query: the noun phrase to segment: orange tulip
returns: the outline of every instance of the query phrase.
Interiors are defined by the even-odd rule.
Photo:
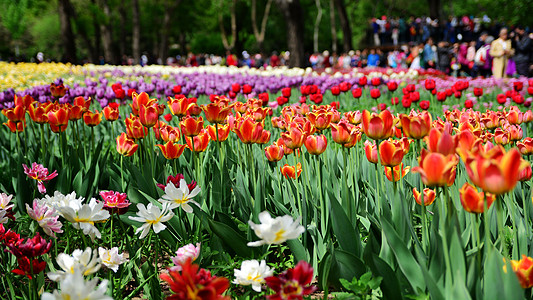
[[[501,112],[489,111],[479,120],[484,124],[484,125],[486,129],[493,129],[499,127],[504,116],[502,116]]]
[[[138,147],[138,143],[137,145],[134,140],[129,138],[128,137],[125,133],[121,133],[121,135],[116,138],[117,145],[116,148],[118,153],[124,156],[128,157],[133,155],[136,151]]]
[[[530,257],[525,256],[527,255],[522,255],[522,259],[518,261],[514,260],[511,260],[511,265],[514,271],[517,276],[521,286],[524,288],[528,288],[533,287],[533,259]]]
[[[226,140],[229,136],[230,131],[230,127],[228,123],[224,125],[218,125],[218,140],[217,137],[217,130],[215,125],[211,125],[207,126],[207,130],[211,140],[216,141],[222,142]]]
[[[523,136],[523,132],[521,127],[518,125],[509,125],[503,127],[506,132],[509,132],[509,137],[511,141],[516,141],[521,140]]]
[[[255,143],[261,140],[263,133],[263,127],[260,123],[256,122],[249,117],[245,117],[238,121],[234,129],[235,132],[239,138],[244,144],[248,144]]]
[[[385,140],[380,143],[379,148],[379,153],[382,166],[392,167],[396,166],[400,164],[403,158],[404,154],[403,146],[400,141],[394,142],[390,140]]]
[[[187,114],[193,116],[198,116],[200,115],[202,111],[199,105],[198,105],[194,102],[192,103],[191,103],[187,111]],[[189,101],[191,101],[190,99]]]
[[[250,109],[246,112],[246,116],[248,116],[255,120],[256,121],[260,121],[264,120],[271,110],[271,108],[268,108],[259,107],[251,109]]]
[[[456,152],[460,155],[463,160],[465,160],[465,153],[466,153],[472,149],[478,147],[476,146],[482,142],[481,138],[476,137],[470,130],[465,130],[460,132],[456,135],[457,137],[457,141],[456,139],[457,145]]]
[[[186,145],[184,145],[171,142],[173,141],[168,141],[167,143],[163,145],[159,144],[156,145],[161,151],[164,157],[168,160],[170,160],[178,158],[182,155],[183,152],[186,147]]]
[[[78,106],[82,108],[83,112],[89,110],[91,102],[91,98],[89,97],[86,101],[83,97],[79,96],[79,97],[74,98],[73,102],[73,106]]]
[[[365,109],[362,114],[362,118],[363,130],[365,134],[368,138],[376,140],[387,139],[393,135],[393,117],[389,110],[384,110],[379,114],[371,113]]]
[[[517,142],[516,145],[522,155],[529,155],[533,154],[533,139],[530,137],[525,137],[522,142]]]
[[[83,118],[83,115],[86,110],[81,106],[76,106],[78,105],[73,106],[67,103],[68,104],[65,104],[68,109],[69,115],[69,120],[72,121],[76,121]]]
[[[154,103],[150,105],[141,105],[139,111],[139,118],[142,125],[148,128],[149,128],[153,127],[157,122],[159,117],[157,105],[158,104]]]
[[[2,123],[5,125],[9,128],[12,133],[21,132],[23,132],[25,127],[25,122],[16,122],[16,123],[10,120],[9,119],[6,123]]]
[[[392,175],[391,168],[391,167],[387,166],[384,167],[385,173],[387,179],[392,182],[396,182],[403,178],[409,172],[410,168],[409,166],[404,168],[403,162],[399,165],[392,167],[393,170],[393,174]]]
[[[194,118],[189,116],[184,118],[183,118],[181,122],[180,123],[180,127],[183,135],[189,137],[198,135],[201,131],[203,129],[204,121],[202,117],[196,118]]]
[[[465,211],[473,213],[484,213],[484,201],[487,200],[487,208],[491,208],[490,207],[495,199],[495,196],[489,193],[483,193],[483,191],[479,192],[476,187],[466,182],[460,190],[459,189],[461,203]]]
[[[299,125],[295,123],[291,123],[289,129],[288,127],[288,132],[285,132],[281,133],[281,137],[286,147],[287,147],[291,149],[296,149],[301,148],[304,142],[306,135],[305,133]]]
[[[453,154],[447,155],[447,156],[440,153],[428,152],[424,149],[422,149],[419,160],[419,166],[414,167],[412,171],[418,173],[420,173],[421,179],[425,185],[432,187],[439,186],[446,186],[455,179],[456,167],[458,162],[457,157]]]
[[[302,171],[301,167],[301,163],[298,163],[296,167],[286,164],[282,167],[280,167],[281,172],[284,177],[288,179],[289,178],[295,179],[300,176],[300,175]]]
[[[331,127],[332,138],[334,142],[343,145],[352,142],[355,137],[356,136],[352,135],[352,131],[356,130],[355,126],[349,123],[348,123],[346,119],[344,119],[335,124],[333,123],[332,122]]]
[[[357,143],[357,142],[361,141],[362,136],[362,132],[361,131],[360,126],[354,126],[353,130],[350,133],[350,140],[349,142],[342,145],[345,148],[350,148],[354,147]]]
[[[224,102],[220,102],[218,103],[211,103],[207,105],[202,105],[201,108],[204,112],[206,119],[211,123],[223,124],[225,121],[228,115],[231,111],[231,106],[227,106]]]
[[[44,106],[40,105],[39,104],[35,102],[28,106],[28,115],[29,113],[31,119],[36,123],[40,124],[44,124],[48,122],[48,116]]]
[[[307,118],[316,129],[320,131],[327,129],[329,127],[333,117],[333,114],[330,113],[323,110],[319,110],[321,111],[314,111],[310,113],[307,114]]]
[[[116,121],[119,117],[119,108],[118,110],[119,105],[118,103],[112,102],[113,103],[109,103],[108,106],[105,107],[102,112],[106,120],[111,122]]]
[[[149,106],[157,102],[155,99],[150,99],[148,94],[145,91],[140,94],[135,93],[137,92],[133,92],[132,97],[132,104],[130,104],[130,105],[132,109],[132,113],[137,116],[139,116],[139,110],[140,110],[142,106]]]
[[[456,147],[457,143],[453,136],[452,136],[446,128],[442,132],[437,129],[433,128],[429,131],[429,135],[425,139],[429,152],[437,152],[446,155],[454,154],[456,151]],[[447,126],[451,130],[449,122]]]
[[[362,115],[360,111],[352,111],[344,113],[345,118],[349,121],[348,122],[354,125],[357,125],[361,123],[362,119]]]
[[[96,110],[93,114],[91,111],[88,111],[83,114],[83,120],[86,125],[90,127],[93,127],[99,124],[101,124],[100,123],[102,119],[102,114]]]
[[[415,188],[413,188],[413,195],[417,204],[422,205],[422,199],[424,202],[424,206],[428,206],[432,204],[435,200],[436,199],[436,195],[435,190],[427,188],[426,187],[423,191],[423,200],[421,196],[420,198],[421,193]]]
[[[179,128],[166,125],[167,126],[161,126],[159,130],[159,133],[160,137],[165,143],[171,141],[175,143],[176,143],[180,140],[181,134],[179,130]]]
[[[513,106],[509,111],[507,114],[506,119],[509,123],[514,125],[517,124],[522,124],[523,114],[516,106]]]
[[[236,113],[245,113],[248,108],[247,107],[245,103],[240,102],[236,102],[233,104],[233,108]]]
[[[29,95],[25,95],[24,97],[21,97],[15,94],[14,100],[15,106],[22,106],[26,109],[27,109],[35,102],[34,98]]]
[[[531,165],[528,165],[528,166],[521,170],[519,175],[519,179],[517,180],[524,182],[522,181],[527,181],[531,179],[532,175],[532,170]]]
[[[309,153],[315,155],[319,155],[323,153],[326,150],[327,146],[327,140],[325,136],[323,135],[318,136],[312,135],[308,135],[304,143],[306,148]]]
[[[55,99],[63,97],[66,93],[67,89],[64,85],[63,83],[56,85],[55,83],[51,83],[50,88],[50,90],[52,97],[57,98]]]
[[[520,153],[515,147],[506,153],[500,145],[499,152],[497,148],[492,150],[488,153],[496,153],[497,155],[489,156],[488,154],[478,153],[466,158],[465,165],[470,180],[484,191],[497,195],[503,194],[512,190],[518,182],[520,172],[530,164],[522,159]]]
[[[529,111],[524,112],[523,117],[523,123],[528,123],[532,121],[533,121],[533,114],[532,110],[527,110]]]
[[[3,109],[2,112],[9,120],[15,123],[25,121],[25,114],[26,110],[24,106],[20,105],[10,108]]]
[[[279,161],[283,158],[284,154],[284,146],[279,146],[275,144],[272,144],[272,145],[265,147],[265,155],[268,161],[275,162]]]
[[[49,111],[48,114],[48,122],[53,132],[61,132],[65,131],[65,130],[68,125],[69,118],[69,114],[68,110],[62,107],[59,107],[54,110]]]
[[[378,153],[377,148],[375,144],[370,142],[368,140],[364,142],[365,148],[365,154],[367,158],[367,159],[370,163],[377,164],[378,162]]]
[[[210,140],[209,135],[206,129],[201,129],[201,131],[195,136],[185,136],[185,139],[187,143],[188,148],[192,151],[196,152],[197,153],[202,152],[206,150]]]
[[[291,149],[286,147],[284,144],[282,139],[280,137],[274,144],[283,148],[284,154],[286,156],[294,153],[294,150]]]
[[[410,114],[409,116],[402,114],[400,116],[403,132],[406,136],[415,139],[421,139],[426,136],[427,136],[431,128],[432,120],[431,114],[424,110],[421,114],[415,115]]]
[[[126,130],[128,137],[137,140],[137,139],[141,139],[148,135],[148,129],[142,125],[139,118],[135,116],[132,114],[130,114],[130,118],[126,118],[125,120]]]
[[[170,110],[172,114],[177,116],[180,118],[184,117],[186,115],[188,110],[194,103],[189,101],[189,99],[183,96],[175,98],[168,97],[168,99],[167,103]]]

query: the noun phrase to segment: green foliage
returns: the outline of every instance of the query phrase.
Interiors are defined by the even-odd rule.
[[[340,279],[340,281],[343,286],[348,292],[340,293],[334,293],[337,299],[343,299],[366,300],[375,300],[382,299],[383,295],[380,286],[383,278],[378,276],[373,278],[372,272],[367,272],[358,279],[354,277],[351,282],[343,278]]]

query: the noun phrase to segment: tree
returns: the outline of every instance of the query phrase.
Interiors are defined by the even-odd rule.
[[[275,0],[285,20],[287,31],[287,41],[288,49],[290,52],[290,56],[289,67],[303,67],[305,62],[304,49],[304,34],[303,13],[300,2],[299,0]]]
[[[164,6],[165,10],[163,18],[163,23],[161,27],[160,36],[160,41],[158,55],[163,61],[167,58],[168,54],[168,40],[170,32],[170,24],[171,18],[174,14],[174,12],[181,2],[181,0],[172,0],[170,1],[165,1]]]
[[[334,0],[335,4],[339,17],[340,24],[343,32],[343,51],[346,52],[350,51],[352,48],[352,33],[350,21],[347,14],[346,7],[344,3],[344,0]]]
[[[102,0],[102,4],[103,12],[105,19],[100,25],[100,29],[102,33],[103,46],[104,50],[104,54],[106,62],[109,62],[113,64],[118,64],[118,59],[114,50],[113,44],[112,33],[113,29],[111,23],[111,14],[108,2],[108,0]]]
[[[314,25],[313,44],[313,52],[315,52],[315,53],[319,51],[318,41],[319,35],[319,29],[320,23],[322,16],[322,10],[323,12],[321,5],[320,0],[315,0],[315,4],[317,8],[317,16]]]
[[[442,8],[441,1],[439,0],[427,0],[429,11],[429,16],[433,19],[438,18],[436,19],[440,19]]]
[[[251,16],[252,26],[255,38],[256,38],[257,46],[260,52],[264,52],[264,43],[266,27],[271,6],[273,0],[267,0],[263,16],[261,23],[261,27],[260,32],[257,26],[257,19],[256,15],[257,5],[256,0],[252,0]]]
[[[132,48],[133,56],[135,64],[139,64],[140,62],[141,55],[140,50],[140,34],[141,36],[140,29],[140,21],[139,4],[139,0],[132,0],[132,21],[133,25],[132,36]]]
[[[73,63],[77,62],[76,56],[76,52],[75,37],[72,30],[72,26],[70,18],[72,14],[73,10],[72,5],[69,0],[59,0],[58,5],[59,3],[59,16],[61,27],[61,36],[65,51],[64,56],[63,55],[64,61]]]
[[[330,0],[329,2],[330,6],[330,16],[331,32],[332,44],[331,49],[333,52],[337,52],[337,39],[336,28],[335,15],[334,0]]]
[[[237,33],[236,12],[235,12],[237,0],[232,0],[232,3],[230,7],[231,23],[231,42],[228,41],[228,39],[224,26],[223,20],[222,9],[219,10],[218,18],[219,22],[219,26],[221,33],[222,42],[226,51],[232,51],[235,46],[236,41],[237,37]],[[222,7],[223,1],[220,2],[220,7]]]

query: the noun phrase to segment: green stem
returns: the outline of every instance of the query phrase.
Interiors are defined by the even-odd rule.
[[[501,196],[497,196],[496,202],[497,222],[499,235],[500,243],[500,252],[504,252],[501,254],[505,256],[503,257],[508,257],[508,250],[505,241],[504,231],[503,214],[502,200]]]
[[[423,189],[420,193],[420,197],[422,206],[422,213],[421,217],[422,219],[422,243],[425,254],[429,253],[429,246],[430,246],[428,238],[428,234],[427,215],[427,208],[425,204],[424,193]]]
[[[451,272],[453,271],[451,267],[451,263],[449,250],[447,238],[446,226],[445,225],[442,229],[441,233],[443,246],[443,251],[446,269],[446,281],[450,280],[450,283],[446,282],[446,285],[451,284],[452,284],[452,276]],[[447,191],[446,193],[447,187],[443,187],[444,193],[441,194],[441,198],[445,193],[446,195],[446,199],[442,199],[442,201],[449,201],[449,197]],[[442,212],[443,213],[446,213],[446,209],[444,205],[443,209],[444,208]],[[448,214],[445,215],[449,215],[449,212]]]

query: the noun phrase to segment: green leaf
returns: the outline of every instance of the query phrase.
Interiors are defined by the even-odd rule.
[[[395,256],[400,268],[404,274],[415,291],[419,291],[420,290],[424,291],[426,287],[424,278],[420,271],[421,268],[401,239],[399,238],[391,224],[384,218],[382,218],[382,222],[383,232],[391,249]]]
[[[358,231],[354,227],[351,223],[344,210],[338,202],[338,201],[334,199],[330,201],[331,205],[331,209],[333,230],[337,238],[337,240],[341,248],[359,258],[361,257],[362,253],[361,237]]]
[[[233,229],[227,225],[223,223],[208,219],[209,226],[213,232],[223,240],[225,244],[233,250],[239,256],[248,258],[253,256],[253,252],[251,248],[247,246],[248,241],[241,235]]]
[[[350,253],[343,250],[335,249],[337,250],[333,250],[332,264],[328,280],[335,285],[340,286],[340,279],[343,278],[351,281],[354,277],[358,278],[368,271],[364,263],[357,257]]]
[[[294,256],[296,262],[301,261],[301,260],[308,261],[309,259],[307,252],[301,241],[298,239],[295,239],[291,240],[287,240],[286,242]]]

